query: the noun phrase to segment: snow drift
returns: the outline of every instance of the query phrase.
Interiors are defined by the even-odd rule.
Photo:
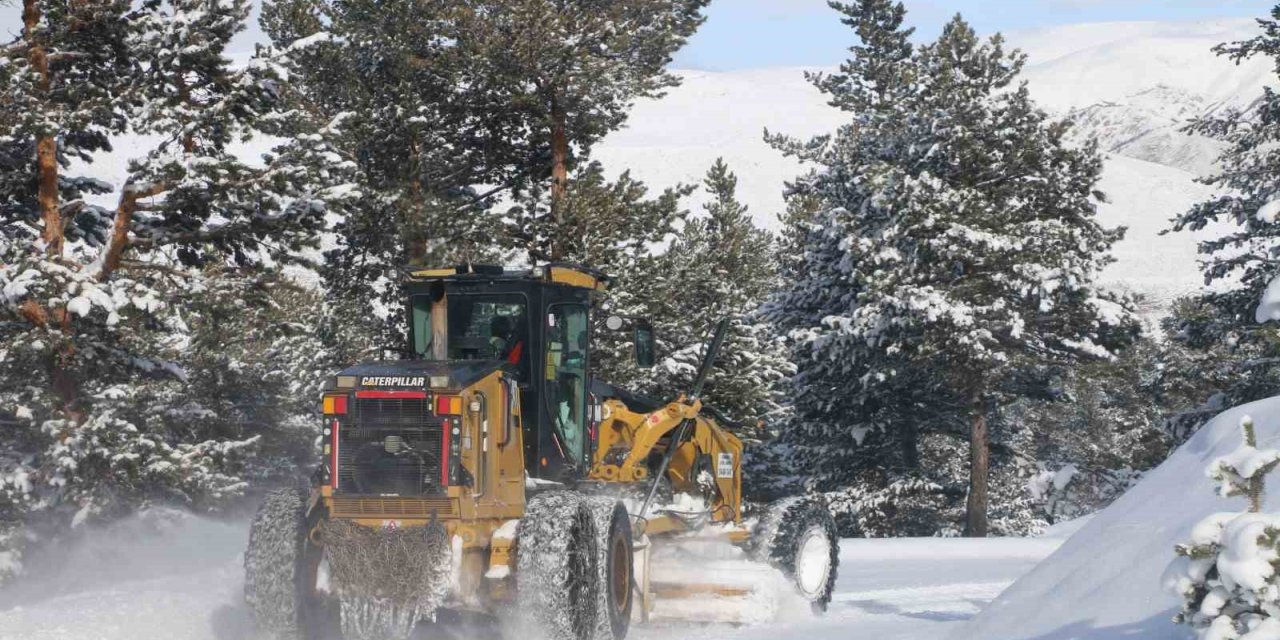
[[[1173,557],[1174,544],[1188,540],[1193,527],[1206,516],[1220,511],[1244,510],[1245,498],[1223,499],[1216,494],[1214,484],[1204,473],[1209,463],[1236,450],[1240,441],[1239,420],[1246,415],[1254,417],[1260,449],[1280,445],[1280,396],[1228,410],[1211,421],[1144,480],[1092,520],[1046,560],[1012,586],[979,615],[955,632],[951,640],[1099,640],[1130,637],[1146,640],[1192,638],[1191,630],[1170,621],[1181,603],[1162,589],[1161,577]],[[1266,511],[1280,511],[1280,488],[1272,478],[1272,492],[1265,502]]]

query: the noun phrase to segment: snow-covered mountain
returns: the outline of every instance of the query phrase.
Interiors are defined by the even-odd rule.
[[[1179,131],[1186,119],[1222,108],[1249,104],[1276,75],[1264,59],[1235,64],[1211,53],[1214,44],[1251,37],[1258,29],[1252,20],[1225,20],[1194,23],[1130,22],[1074,25],[1008,34],[1007,42],[1029,54],[1025,78],[1038,102],[1053,113],[1076,120],[1078,137],[1096,136],[1112,156],[1101,184],[1110,201],[1101,207],[1106,223],[1131,228],[1127,238],[1115,249],[1118,260],[1109,273],[1110,284],[1149,295],[1160,306],[1172,297],[1201,287],[1194,242],[1208,233],[1160,235],[1170,218],[1211,193],[1194,179],[1210,169],[1221,145]],[[804,138],[834,131],[848,116],[826,105],[824,97],[804,79],[804,68],[778,68],[729,72],[677,71],[684,83],[661,98],[637,103],[626,128],[608,137],[593,153],[612,171],[629,170],[656,190],[680,183],[697,183],[717,157],[723,157],[740,177],[740,194],[762,226],[777,230],[785,183],[806,169],[780,155],[762,140],[765,129]],[[122,185],[128,158],[142,153],[138,139],[122,138],[100,177]],[[249,144],[242,153],[252,157],[261,145]]]
[[[1074,137],[1079,141],[1092,137],[1097,139],[1101,149],[1111,153],[1174,167],[1199,175],[1211,174],[1217,157],[1225,147],[1222,142],[1183,132],[1186,121],[1214,110],[1202,95],[1166,85],[1157,85],[1127,97],[1122,101],[1105,101],[1070,111],[1068,116],[1075,122]]]
[[[1203,286],[1196,264],[1196,241],[1214,233],[1161,235],[1171,218],[1212,192],[1194,179],[1210,171],[1222,144],[1180,132],[1187,119],[1224,108],[1248,106],[1276,76],[1267,60],[1251,60],[1238,65],[1211,51],[1218,43],[1245,39],[1258,32],[1254,20],[1240,19],[1189,23],[1132,22],[1072,25],[1008,34],[1007,43],[1028,53],[1025,79],[1038,102],[1052,113],[1075,120],[1077,138],[1096,137],[1111,156],[1102,185],[1110,200],[1101,207],[1103,219],[1110,225],[1130,227],[1128,236],[1115,250],[1118,261],[1107,275],[1111,285],[1147,294],[1160,307],[1173,297]],[[780,156],[761,139],[765,129],[802,138],[832,131],[848,118],[825,104],[823,97],[803,79],[804,69],[767,69],[722,73],[681,70],[684,83],[659,100],[642,101],[633,111],[627,128],[607,138],[594,155],[615,170],[627,168],[655,188],[697,181],[717,157],[724,157],[741,179],[740,194],[762,225],[776,230],[785,182],[804,169]]]
[[[1242,105],[1252,101],[1260,87],[1273,75],[1271,65],[1264,59],[1247,61],[1239,65],[1213,54],[1210,50],[1219,43],[1247,39],[1260,32],[1253,19],[1230,19],[1189,23],[1135,22],[1080,24],[1008,33],[1007,42],[1029,55],[1025,76],[1039,102],[1050,109],[1064,111],[1104,102],[1122,102],[1127,98],[1150,88],[1163,85],[1201,96],[1206,103]]]
[[[1242,19],[1191,23],[1134,22],[1068,26],[1010,34],[1009,41],[1029,54],[1025,78],[1038,101],[1050,111],[1070,115],[1078,124],[1078,135],[1096,135],[1106,151],[1188,170],[1201,176],[1209,171],[1222,145],[1179,131],[1189,119],[1226,108],[1243,108],[1257,98],[1264,84],[1273,82],[1275,75],[1267,59],[1253,59],[1237,64],[1210,51],[1219,43],[1248,39],[1259,32],[1254,20]]]

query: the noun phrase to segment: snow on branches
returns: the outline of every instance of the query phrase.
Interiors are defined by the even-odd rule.
[[[1266,640],[1280,636],[1280,577],[1276,572],[1276,564],[1280,562],[1280,515],[1261,513],[1265,475],[1273,470],[1280,461],[1280,451],[1272,449],[1258,450],[1252,417],[1244,416],[1241,421],[1242,445],[1233,452],[1210,463],[1206,474],[1215,481],[1221,496],[1246,496],[1250,506],[1245,513],[1214,513],[1192,528],[1190,541],[1175,548],[1177,557],[1170,565],[1163,578],[1165,589],[1183,598],[1183,608],[1174,621],[1193,627],[1199,640]]]
[[[945,424],[938,416],[951,415],[970,424],[971,453],[970,530],[977,536],[985,532],[988,421],[1014,398],[1047,393],[1048,369],[1112,357],[1131,342],[1139,327],[1128,301],[1098,287],[1098,279],[1123,231],[1103,227],[1096,216],[1102,159],[1095,146],[1076,147],[1067,140],[1067,126],[1051,119],[1016,82],[1026,56],[1006,49],[1001,36],[983,40],[959,17],[949,22],[936,42],[913,47],[900,3],[870,0],[841,7],[862,41],[839,75],[813,77],[835,104],[851,112],[849,122],[833,135],[802,142],[779,136],[769,138],[783,152],[818,167],[793,184],[793,198],[810,200],[812,214],[798,219],[791,230],[802,239],[793,277],[767,308],[769,316],[790,338],[797,367],[796,413],[824,443],[848,440],[853,430],[869,426],[896,440],[904,468],[918,471],[921,424]],[[830,462],[839,475],[852,454]]]
[[[0,53],[0,141],[0,423],[0,549],[7,574],[20,569],[19,541],[59,535],[92,519],[118,516],[143,503],[162,500],[209,508],[241,492],[273,424],[252,410],[230,411],[213,395],[251,372],[262,380],[240,383],[240,389],[262,389],[268,377],[254,359],[289,338],[241,326],[234,339],[209,340],[210,317],[245,303],[243,292],[280,283],[279,266],[304,260],[333,214],[358,194],[348,186],[354,166],[322,134],[273,139],[274,149],[259,159],[245,159],[231,152],[232,143],[264,138],[286,115],[281,106],[288,52],[262,48],[248,63],[235,65],[223,51],[248,18],[248,0],[55,3],[27,0],[22,31]],[[127,133],[156,144],[131,161],[125,184],[112,185],[97,177],[94,152],[110,149],[111,137]],[[290,343],[287,349],[305,363],[307,350]],[[193,362],[199,361],[201,379],[193,382]],[[220,358],[200,359],[212,347]],[[113,197],[113,208],[98,205]]]

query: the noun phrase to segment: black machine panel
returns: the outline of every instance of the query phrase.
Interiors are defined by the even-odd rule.
[[[443,493],[442,474],[444,434],[444,422],[432,415],[428,398],[354,398],[347,422],[339,430],[339,491],[371,495],[427,495]]]

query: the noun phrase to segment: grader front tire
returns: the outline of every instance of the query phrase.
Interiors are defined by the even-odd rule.
[[[316,635],[312,622],[312,610],[316,607],[314,590],[315,572],[319,562],[319,551],[307,541],[306,510],[306,493],[299,489],[282,489],[267,494],[251,525],[248,545],[244,557],[245,579],[244,592],[245,600],[259,627],[281,640],[308,640]]]
[[[519,610],[523,620],[534,627],[532,636],[569,640],[594,640],[597,629],[599,588],[598,539],[594,518],[589,506],[579,494],[565,492],[552,492],[537,495],[528,502],[518,530],[516,548],[517,561],[516,578]]]
[[[821,498],[805,496],[785,499],[769,505],[754,531],[751,545],[754,557],[775,566],[791,581],[798,594],[808,602],[815,613],[825,612],[830,602],[837,577],[839,554],[839,540],[834,519]]]

